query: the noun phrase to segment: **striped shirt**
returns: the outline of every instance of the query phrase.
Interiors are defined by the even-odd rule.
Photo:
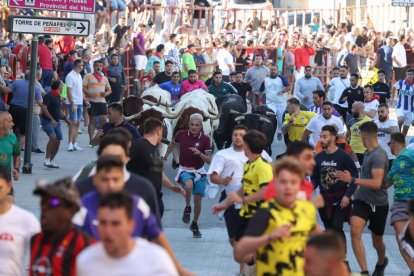
[[[414,105],[413,107],[414,101],[414,90],[413,83],[410,84],[407,80],[401,80],[397,82],[396,82],[393,87],[399,90],[398,96],[397,109],[400,109],[406,111],[414,111]]]
[[[89,101],[99,103],[106,103],[105,97],[102,97],[101,94],[102,92],[111,91],[111,90],[108,79],[104,76],[102,76],[102,78],[100,82],[96,78],[93,73],[92,73],[85,75],[85,76],[83,80],[83,90],[87,92],[88,93],[90,97],[86,97]]]

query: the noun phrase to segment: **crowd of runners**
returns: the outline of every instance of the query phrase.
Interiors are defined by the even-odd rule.
[[[27,55],[32,41],[30,35],[2,34],[0,49],[0,275],[172,275],[195,275],[198,271],[188,271],[176,256],[163,230],[162,218],[164,213],[163,188],[184,196],[182,222],[189,227],[194,238],[203,238],[199,223],[203,197],[218,198],[211,213],[224,217],[230,244],[234,249],[234,261],[240,264],[239,275],[352,275],[346,257],[353,253],[360,267],[354,271],[362,275],[384,275],[389,261],[383,238],[388,216],[395,233],[397,242],[410,275],[414,275],[414,145],[407,136],[410,126],[414,124],[414,58],[413,29],[403,27],[398,33],[377,31],[367,15],[362,26],[355,26],[349,17],[337,25],[331,19],[323,26],[317,18],[304,27],[287,26],[282,18],[272,17],[264,21],[255,11],[248,21],[229,22],[227,17],[220,18],[219,28],[208,34],[205,14],[188,14],[188,22],[175,29],[175,14],[163,13],[163,28],[160,33],[150,14],[146,19],[135,0],[128,4],[129,18],[124,17],[122,0],[110,4],[117,17],[112,27],[105,20],[104,5],[97,4],[96,25],[98,30],[92,40],[67,36],[39,36],[37,72],[19,72],[28,65]],[[154,88],[167,91],[173,105],[197,90],[217,99],[217,118],[211,118],[211,126],[225,115],[218,103],[224,98],[239,97],[246,114],[258,112],[264,105],[276,121],[275,131],[269,138],[263,130],[236,123],[231,128],[231,143],[224,149],[215,149],[213,136],[205,132],[206,113],[192,112],[184,129],[174,132],[166,150],[160,152],[159,146],[166,138],[165,120],[153,117],[147,118],[140,129],[125,115],[123,101],[129,93],[137,98]],[[71,176],[54,182],[38,181],[33,193],[40,198],[40,219],[18,206],[21,198],[14,198],[13,185],[19,182],[22,150],[45,155],[43,165]],[[77,172],[68,172],[59,162],[59,151],[66,150],[76,155],[84,147],[96,147],[98,156],[91,156]],[[32,148],[25,148],[30,74],[36,74],[32,140]],[[179,152],[177,177],[172,179],[164,172],[173,151]],[[372,246],[377,254],[376,267],[368,267],[365,251]],[[366,227],[371,233],[372,245],[362,243],[362,234]],[[346,247],[345,222],[350,225],[351,248]],[[269,151],[268,140],[274,145],[285,152],[276,156]],[[82,146],[78,141],[78,135],[86,131],[90,142]],[[194,0],[195,8],[209,7],[209,1]],[[39,146],[39,136],[48,136],[46,149]],[[12,56],[17,57],[17,74],[13,74]],[[61,133],[65,122],[69,132]]]

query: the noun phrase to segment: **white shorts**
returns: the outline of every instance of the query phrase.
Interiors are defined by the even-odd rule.
[[[404,125],[406,126],[410,126],[413,119],[412,113],[411,111],[407,111],[402,109],[396,109],[396,112],[397,118],[403,117],[404,119]]]
[[[146,68],[147,62],[147,57],[143,55],[134,55],[135,67],[136,70],[144,70]]]

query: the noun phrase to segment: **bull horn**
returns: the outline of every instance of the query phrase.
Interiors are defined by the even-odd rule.
[[[235,110],[231,109],[230,109],[229,113],[232,114],[239,114],[241,113]]]
[[[135,119],[138,119],[143,115],[141,114],[143,111],[143,110],[138,113],[127,117],[124,116],[124,118],[127,122],[128,121]]]
[[[181,115],[184,111],[184,108],[182,108],[179,112],[175,113],[171,114],[173,113],[169,113],[169,111],[165,112],[164,111],[162,115],[163,117],[164,118],[171,119],[175,119],[181,116]]]
[[[157,104],[153,102],[146,99],[142,99],[143,101],[143,103],[147,104],[153,106],[151,105],[155,105]]]
[[[245,116],[239,116],[235,118],[235,121],[240,121],[245,120]]]
[[[207,100],[209,103],[208,112],[211,114],[217,115],[218,113],[215,109],[214,111],[214,107],[210,99],[208,97]]]
[[[266,111],[268,112],[264,113],[268,116],[275,116],[277,115],[273,112]]]
[[[262,117],[260,117],[260,121],[266,122],[270,124],[271,124],[271,121],[266,118]]]

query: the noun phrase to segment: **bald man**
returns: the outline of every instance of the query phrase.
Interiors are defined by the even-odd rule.
[[[8,168],[11,172],[14,180],[16,181],[19,179],[20,157],[20,150],[16,135],[13,132],[13,127],[14,125],[12,117],[8,112],[0,111],[0,166],[4,166]],[[13,195],[13,188],[10,193],[10,195]]]
[[[359,127],[364,123],[368,121],[372,121],[372,119],[365,114],[364,107],[364,103],[359,101],[353,103],[351,111],[352,113],[352,117],[347,124],[347,130],[348,128],[347,136],[348,140],[350,137],[350,145],[352,149],[356,154],[359,162],[361,164],[363,163],[364,153],[366,149],[363,144],[360,133]]]

